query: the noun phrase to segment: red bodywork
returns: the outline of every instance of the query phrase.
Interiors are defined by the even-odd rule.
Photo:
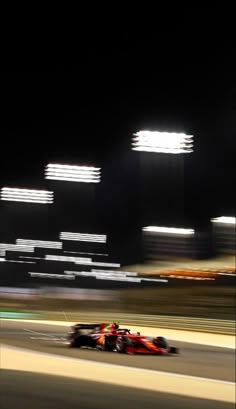
[[[105,350],[116,351],[122,353],[132,354],[165,355],[172,353],[177,353],[177,349],[168,345],[166,340],[162,337],[147,337],[138,333],[130,333],[130,330],[126,329],[112,329],[113,327],[105,323],[95,324],[84,336],[83,334],[83,340],[87,343],[79,346],[86,346],[94,348],[101,348]],[[74,331],[69,334],[73,338],[76,333],[76,329],[81,328],[83,329],[83,324],[78,324],[73,327]]]
[[[134,334],[130,334],[132,333],[124,335],[118,335],[116,344],[116,348],[118,352],[124,352],[130,354],[143,354],[154,355],[152,354],[159,355],[167,355],[171,352],[167,344],[164,347],[159,343],[158,338],[148,337],[143,336],[145,335]],[[119,351],[118,347],[120,342],[121,348],[124,350]]]

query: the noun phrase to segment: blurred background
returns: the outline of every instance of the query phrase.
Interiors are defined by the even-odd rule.
[[[78,42],[78,50],[76,64],[69,60],[62,63],[24,59],[20,65],[6,65],[2,67],[2,96],[4,103],[0,124],[2,137],[0,171],[1,194],[0,209],[0,294],[1,310],[16,309],[52,310],[91,309],[142,312],[153,314],[179,314],[233,319],[234,315],[235,253],[235,97],[234,47],[222,38],[214,42],[192,35],[190,48],[186,40],[186,31],[180,32],[178,23],[171,30],[150,28],[147,32],[109,37],[98,32],[91,42],[82,35]]]

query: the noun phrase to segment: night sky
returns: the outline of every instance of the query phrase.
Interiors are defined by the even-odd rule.
[[[96,222],[97,230],[115,231],[134,230],[146,222],[167,224],[168,216],[172,225],[204,226],[210,217],[235,214],[235,121],[236,115],[235,94],[235,49],[229,39],[211,36],[206,39],[197,35],[189,38],[188,29],[180,34],[177,26],[171,30],[145,32],[133,30],[126,34],[112,36],[93,33],[92,40],[85,34],[80,37],[76,48],[72,54],[62,60],[49,61],[45,56],[36,61],[28,55],[2,66],[1,77],[1,98],[3,102],[0,121],[1,139],[0,185],[7,186],[46,188],[43,174],[44,166],[51,161],[87,165],[102,166],[103,181],[96,190]],[[156,192],[152,181],[146,183],[145,192],[149,195],[148,214],[143,215],[142,198],[140,154],[131,150],[131,138],[133,133],[143,129],[177,132],[183,132],[194,135],[194,153],[185,156],[182,205],[181,217],[171,216],[175,203],[168,194]],[[161,177],[165,181],[165,175],[161,171],[154,153],[149,155],[156,171],[155,178]],[[166,211],[158,215],[160,202]],[[166,192],[171,187],[167,183]]]

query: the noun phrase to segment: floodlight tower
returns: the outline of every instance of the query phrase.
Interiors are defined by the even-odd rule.
[[[55,212],[53,216],[54,220],[53,222],[55,231],[58,231],[58,227],[65,231],[83,231],[87,232],[94,231],[93,225],[94,223],[94,209],[96,205],[95,198],[95,186],[101,182],[101,169],[96,167],[55,163],[49,163],[45,168],[45,179],[47,179],[51,186],[52,182],[55,192]]]
[[[40,234],[45,234],[45,228],[47,227],[48,217],[48,208],[53,204],[54,198],[54,192],[40,189],[33,189],[13,187],[2,187],[0,192],[1,208],[2,221],[1,222],[1,233],[2,231],[5,237],[0,237],[1,240],[14,240],[18,236],[22,236],[33,237],[33,235],[40,237]]]
[[[232,217],[226,216],[222,216],[211,219],[213,236],[214,250],[215,254],[218,255],[222,254],[235,256],[236,240],[236,218],[231,216]]]
[[[144,130],[138,132],[133,135],[132,144],[132,149],[141,152],[140,158],[141,164],[140,175],[141,181],[141,193],[142,225],[165,224],[183,224],[184,214],[184,156],[189,153],[193,152],[193,136],[182,133],[174,133]]]
[[[142,228],[143,236],[143,242],[144,254],[145,258],[153,261],[161,259],[182,258],[192,258],[194,250],[194,237],[195,233],[194,229],[178,228],[173,227],[155,226],[148,226]]]

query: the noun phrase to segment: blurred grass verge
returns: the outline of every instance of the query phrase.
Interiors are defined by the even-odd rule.
[[[23,311],[26,313],[36,313],[40,310],[40,315],[49,319],[60,319],[65,320],[65,311],[67,318],[78,312],[80,316],[84,312],[100,312],[116,314],[122,313],[129,314],[142,314],[155,315],[178,316],[227,320],[235,320],[236,295],[235,288],[227,287],[193,287],[165,289],[165,288],[128,289],[109,291],[110,298],[105,300],[81,299],[76,300],[70,299],[64,299],[40,296],[28,299],[0,298],[0,310],[15,311]]]

